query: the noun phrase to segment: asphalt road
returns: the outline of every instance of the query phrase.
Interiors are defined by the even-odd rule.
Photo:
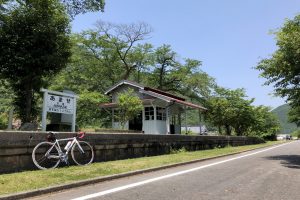
[[[300,141],[296,141],[290,143],[270,148],[261,149],[236,155],[211,160],[174,168],[134,176],[73,189],[33,198],[34,200],[43,199],[63,200],[70,199],[82,200],[86,199],[117,200],[219,200],[261,200],[265,199],[272,200],[296,200],[300,199]]]

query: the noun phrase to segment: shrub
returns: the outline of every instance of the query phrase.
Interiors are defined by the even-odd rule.
[[[3,113],[0,113],[0,129],[2,130],[7,128],[8,121],[8,117],[7,114]]]

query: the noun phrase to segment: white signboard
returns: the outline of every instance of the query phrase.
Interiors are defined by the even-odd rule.
[[[47,112],[59,113],[68,114],[73,114],[74,108],[74,98],[67,97],[54,95],[52,94],[48,94],[47,97],[46,102]]]
[[[78,98],[78,96],[74,94],[71,94],[62,92],[52,91],[44,89],[41,89],[42,92],[44,92],[43,104],[42,123],[42,131],[46,131],[47,112],[57,113],[61,113],[63,117],[64,115],[62,114],[69,114],[66,116],[70,116],[73,118],[71,119],[72,125],[72,131],[75,132],[76,114],[76,98]]]

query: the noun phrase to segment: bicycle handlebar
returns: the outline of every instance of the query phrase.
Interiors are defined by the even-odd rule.
[[[51,142],[55,141],[56,137],[56,134],[59,132],[55,132],[49,131],[51,132],[48,132],[46,137],[47,141]],[[76,134],[76,138],[82,139],[85,135],[85,132],[79,132]]]

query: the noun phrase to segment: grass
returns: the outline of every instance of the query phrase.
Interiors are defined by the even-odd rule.
[[[264,144],[252,145],[236,147],[216,148],[211,150],[195,151],[194,152],[178,151],[172,154],[159,156],[147,157],[123,160],[96,163],[86,166],[79,166],[63,167],[55,169],[30,171],[0,175],[0,195],[14,193],[31,190],[39,189],[60,184],[70,183],[76,181],[116,174],[132,171],[162,166],[181,162],[192,161],[192,160],[209,158],[217,156],[230,154],[272,145],[277,144],[282,142],[268,142]]]

